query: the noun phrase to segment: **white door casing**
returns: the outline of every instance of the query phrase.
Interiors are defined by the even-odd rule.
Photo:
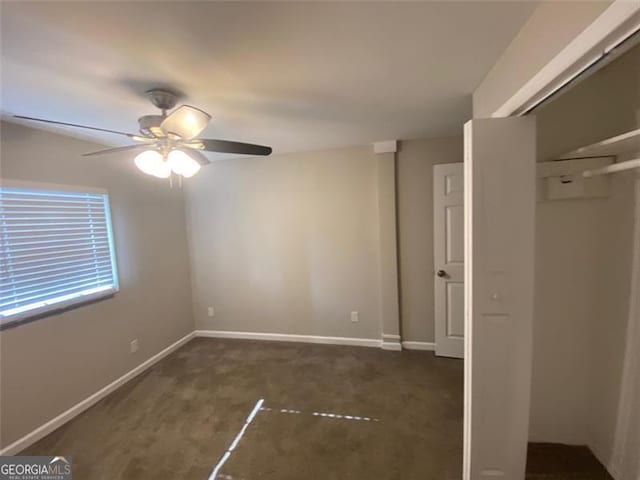
[[[524,480],[529,421],[534,295],[534,265],[536,146],[535,116],[498,119],[476,119],[465,124],[464,134],[465,152],[464,172],[465,250],[465,335],[464,480]]]
[[[435,354],[441,356],[463,358],[464,352],[464,197],[463,163],[435,165],[433,174],[434,182],[434,258],[435,342]]]

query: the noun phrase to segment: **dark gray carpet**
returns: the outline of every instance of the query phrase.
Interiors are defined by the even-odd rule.
[[[462,453],[463,361],[435,357],[431,352],[390,352],[367,348],[211,339],[195,339],[67,424],[21,453],[27,455],[72,455],[75,480],[207,479],[225,452],[230,448],[260,398],[264,403],[219,472],[218,480],[461,480]],[[544,444],[529,445],[527,480],[607,480],[611,479],[586,448]]]
[[[391,352],[368,348],[208,339],[196,339],[67,424],[22,453],[32,455],[43,454],[72,455],[75,479],[198,479],[207,479],[213,468],[232,443],[258,399],[264,399],[264,409],[259,411],[217,477],[226,480],[329,480],[350,479],[445,480],[461,478],[463,361],[435,357],[431,352]]]

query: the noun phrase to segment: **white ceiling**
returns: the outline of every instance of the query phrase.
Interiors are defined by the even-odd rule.
[[[136,132],[138,116],[155,112],[142,93],[153,86],[169,85],[187,94],[184,101],[210,112],[214,119],[202,136],[272,145],[277,153],[371,143],[375,141],[461,133],[462,123],[470,117],[470,95],[536,6],[528,2],[423,2],[287,3],[133,2],[80,2],[58,3],[3,2],[1,23],[2,83],[2,113],[19,114]],[[108,134],[90,135],[104,144],[122,144],[122,139]]]

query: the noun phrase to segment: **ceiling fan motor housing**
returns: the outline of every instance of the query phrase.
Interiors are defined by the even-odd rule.
[[[178,97],[174,92],[168,90],[162,89],[152,89],[146,92],[146,93],[150,100],[155,106],[163,111],[163,115],[167,110],[170,110],[175,107]]]

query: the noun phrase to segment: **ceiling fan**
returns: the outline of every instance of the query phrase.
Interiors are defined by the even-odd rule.
[[[135,158],[135,165],[144,173],[161,178],[170,178],[172,173],[188,179],[210,162],[200,151],[250,155],[269,155],[272,151],[271,147],[231,141],[196,138],[206,127],[211,119],[209,114],[195,107],[187,105],[180,106],[167,115],[167,111],[176,107],[177,95],[169,90],[153,89],[146,92],[150,100],[162,113],[158,115],[146,115],[138,118],[140,134],[136,134],[51,120],[15,115],[15,118],[105,132],[125,136],[140,144],[113,148],[87,153],[82,156],[90,156],[129,151],[142,150]]]

